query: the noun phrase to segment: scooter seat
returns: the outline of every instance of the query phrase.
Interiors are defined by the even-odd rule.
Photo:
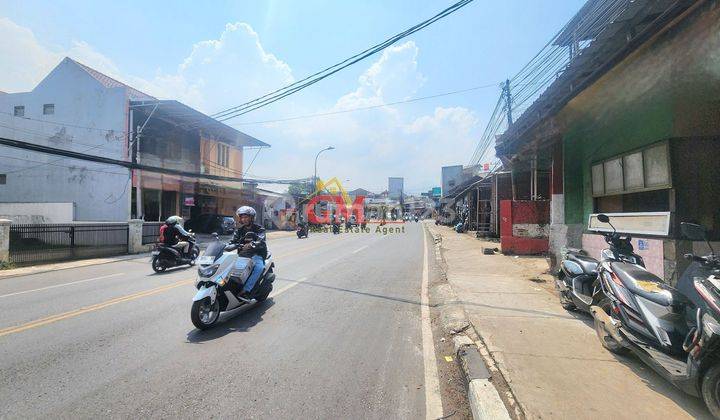
[[[636,265],[623,262],[612,262],[610,265],[613,271],[623,283],[627,289],[633,293],[653,302],[663,306],[669,306],[680,303],[684,303],[686,300],[682,294],[672,287],[664,283],[660,278],[641,267]]]
[[[589,275],[593,276],[597,274],[597,269],[599,262],[595,259],[591,257],[582,254],[568,253],[568,259],[575,262],[580,265],[584,272]]]

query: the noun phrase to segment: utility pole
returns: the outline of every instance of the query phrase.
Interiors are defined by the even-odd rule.
[[[510,82],[507,78],[505,84],[503,88],[503,95],[506,101],[506,111],[508,123],[508,127],[513,124],[512,111],[512,98],[510,88]]]
[[[141,176],[141,170],[137,169],[136,172],[136,218],[144,220],[143,209],[142,197]],[[138,125],[135,132],[135,141],[136,151],[135,155],[136,163],[140,164],[140,141],[141,137],[140,135],[141,127]]]
[[[142,132],[150,119],[158,107],[157,102],[145,121],[142,126],[138,125],[134,134],[135,142],[136,144],[135,163],[140,164],[140,153]],[[136,178],[137,182],[136,191],[136,218],[144,220],[142,196],[141,170],[138,169]]]

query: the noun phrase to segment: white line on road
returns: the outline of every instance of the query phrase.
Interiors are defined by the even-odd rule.
[[[2,298],[24,294],[28,293],[41,291],[59,287],[67,286],[82,283],[113,277],[124,275],[124,273],[115,273],[113,274],[87,279],[72,282],[55,285],[29,290],[11,293],[10,294],[0,295],[0,298]]]
[[[369,247],[367,246],[369,245],[366,245],[362,247],[357,249],[354,251],[352,251],[353,254],[357,253]]]
[[[270,295],[271,297],[275,297],[283,293],[293,287],[294,287],[307,280],[307,277],[304,277],[300,279],[280,289],[279,289]]]
[[[437,367],[437,362],[431,325],[428,292],[428,286],[429,280],[428,269],[427,234],[423,228],[423,264],[421,294],[421,311],[422,335],[424,366],[426,413],[426,419],[437,419],[443,417],[443,410],[440,394],[439,377]]]

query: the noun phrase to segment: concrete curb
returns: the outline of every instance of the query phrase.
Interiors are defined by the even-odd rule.
[[[120,255],[122,256],[100,258],[88,259],[51,263],[32,266],[22,267],[0,271],[0,281],[5,279],[57,271],[82,267],[90,266],[113,263],[130,260],[138,259],[149,258],[149,253],[142,253],[143,254]]]
[[[456,357],[467,385],[468,399],[474,419],[521,419],[525,417],[509,386],[494,360],[490,355],[474,327],[469,321],[464,309],[455,307],[460,303],[450,283],[446,283],[449,290],[444,302],[442,311],[451,311],[450,315],[442,314],[443,326],[448,333],[453,336]],[[441,251],[442,236],[436,235],[428,228],[430,234],[435,244],[435,260],[445,278],[447,277],[447,267]],[[458,331],[457,325],[466,325]]]

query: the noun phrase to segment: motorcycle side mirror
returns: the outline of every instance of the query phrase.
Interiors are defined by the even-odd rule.
[[[607,215],[603,214],[599,214],[597,217],[598,221],[602,222],[603,223],[609,223],[610,219]]]
[[[689,239],[695,241],[706,240],[706,231],[704,227],[700,225],[686,222],[681,222],[681,228],[682,234]]]
[[[689,239],[695,241],[705,241],[710,250],[711,254],[715,254],[714,250],[711,244],[707,238],[707,230],[701,225],[685,222],[681,222],[681,228],[682,234]]]

